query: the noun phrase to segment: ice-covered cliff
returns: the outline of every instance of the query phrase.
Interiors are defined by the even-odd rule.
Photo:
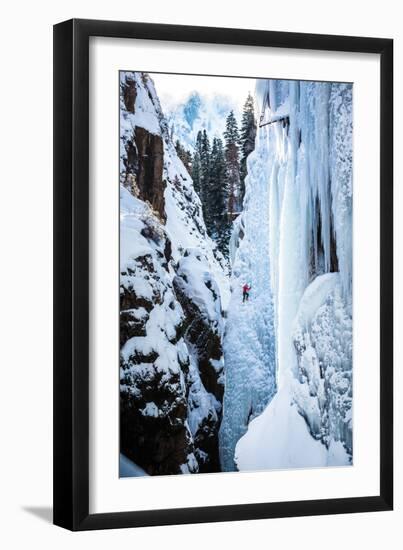
[[[226,361],[226,378],[229,386],[244,372],[244,385],[237,390],[236,400],[224,399],[224,416],[220,435],[224,454],[236,446],[235,461],[239,470],[301,467],[350,464],[352,458],[352,86],[348,84],[258,80],[256,98],[260,121],[255,150],[248,159],[247,199],[234,241],[241,243],[235,252],[233,285],[239,298],[230,303],[224,345],[225,358],[242,341],[250,344],[250,357],[237,352],[238,361]],[[251,391],[257,391],[262,362],[260,351],[262,344],[270,358],[265,364],[266,386],[251,414],[269,403],[262,414],[251,422],[245,435],[238,441],[244,431]],[[245,280],[252,283],[251,303],[241,304],[240,285]],[[230,419],[242,409],[241,428],[234,429]],[[276,383],[272,381],[273,365],[271,355],[273,348],[276,352]],[[244,248],[248,240],[253,253],[245,255]],[[238,331],[238,343],[230,336],[231,330]],[[231,469],[229,456],[225,461],[226,469]],[[239,320],[232,329],[231,322],[235,317]],[[259,350],[256,358],[253,349]]]
[[[221,421],[223,389],[222,324],[222,309],[228,299],[228,287],[221,263],[222,259],[207,235],[198,196],[194,191],[192,180],[175,152],[152,80],[146,73],[122,72],[120,78],[121,95],[120,110],[120,297],[120,417],[121,453],[149,474],[169,474],[219,470],[218,447],[218,429]]]
[[[223,419],[220,431],[220,450],[221,464],[224,471],[235,470],[234,456],[236,443],[246,431],[249,423],[262,412],[276,390],[276,355],[274,329],[273,297],[269,275],[271,262],[269,251],[269,188],[266,175],[269,168],[266,152],[263,148],[252,153],[248,158],[248,175],[246,179],[246,190],[243,213],[236,219],[230,243],[230,252],[232,267],[231,287],[232,292],[228,310],[224,339],[225,377],[225,389]],[[251,287],[249,300],[243,303],[242,288],[246,283]]]

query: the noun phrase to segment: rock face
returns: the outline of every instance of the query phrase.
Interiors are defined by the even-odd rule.
[[[187,249],[178,264],[177,274],[173,282],[177,298],[182,307],[187,320],[185,338],[188,348],[192,354],[197,367],[190,375],[189,380],[193,389],[189,402],[190,406],[190,416],[195,418],[195,422],[191,422],[201,472],[220,471],[220,466],[218,448],[218,432],[221,420],[221,406],[224,390],[222,349],[221,304],[219,289],[216,282],[207,269],[207,259],[199,249]],[[204,398],[200,400],[200,387],[204,388]]]
[[[123,179],[125,186],[132,190],[135,195],[142,200],[148,202],[158,214],[161,221],[166,221],[164,194],[166,183],[163,179],[164,150],[162,136],[156,135],[141,127],[135,127],[130,139],[127,139],[124,144],[126,153],[123,159],[125,170],[123,175]],[[127,91],[127,86],[121,88]],[[123,102],[125,106],[128,101],[131,104],[128,100]],[[134,84],[132,83],[130,89]]]
[[[145,207],[144,214],[148,215],[142,233],[149,236],[143,238],[149,247],[148,252],[134,257],[121,272],[121,306],[120,321],[121,351],[121,441],[123,453],[140,465],[151,475],[177,473],[184,471],[194,472],[198,469],[194,454],[193,440],[187,424],[188,409],[186,376],[189,370],[189,359],[183,336],[187,321],[175,296],[164,253],[167,237]],[[145,219],[138,216],[138,221]]]
[[[164,191],[166,185],[162,178],[163,170],[163,145],[162,138],[149,132],[143,128],[136,127],[135,132],[135,142],[137,153],[137,164],[138,168],[136,173],[139,196],[142,200],[149,202],[158,213],[160,218],[164,221],[166,220],[164,205]]]
[[[123,72],[121,78],[120,205],[121,209],[120,292],[120,424],[121,452],[151,475],[220,471],[217,435],[221,420],[223,387],[222,382],[222,329],[221,320],[222,296],[227,292],[225,275],[212,241],[207,237],[199,200],[193,189],[193,184],[170,139],[152,80],[144,73]]]
[[[124,79],[121,83],[121,94],[124,104],[126,111],[135,114],[135,105],[137,92],[136,83],[135,79],[130,76],[132,75],[127,74]]]

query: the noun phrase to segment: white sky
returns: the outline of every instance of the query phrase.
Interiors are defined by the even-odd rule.
[[[179,103],[183,102],[193,91],[197,91],[201,95],[210,97],[219,95],[229,97],[241,109],[249,92],[254,95],[255,84],[256,80],[247,78],[205,76],[191,75],[163,74],[149,73],[154,81],[157,93],[162,105],[163,110],[168,110]]]

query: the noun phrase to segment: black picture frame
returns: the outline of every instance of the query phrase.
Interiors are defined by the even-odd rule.
[[[54,25],[54,523],[70,530],[84,530],[224,521],[391,510],[393,506],[393,41],[389,39],[318,35],[281,32],[74,19]],[[272,47],[380,54],[381,115],[380,132],[380,213],[381,217],[380,320],[380,494],[364,497],[172,509],[94,514],[89,513],[89,223],[89,42],[92,36]]]

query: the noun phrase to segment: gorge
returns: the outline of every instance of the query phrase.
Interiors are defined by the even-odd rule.
[[[254,102],[258,125],[254,150],[248,154],[242,212],[232,219],[228,258],[224,256],[206,228],[202,204],[189,172],[179,157],[151,75],[137,72],[120,72],[120,415],[121,475],[157,475],[349,465],[352,461],[352,88],[350,84],[257,79]],[[247,282],[251,287],[249,301],[242,301],[242,286]]]

